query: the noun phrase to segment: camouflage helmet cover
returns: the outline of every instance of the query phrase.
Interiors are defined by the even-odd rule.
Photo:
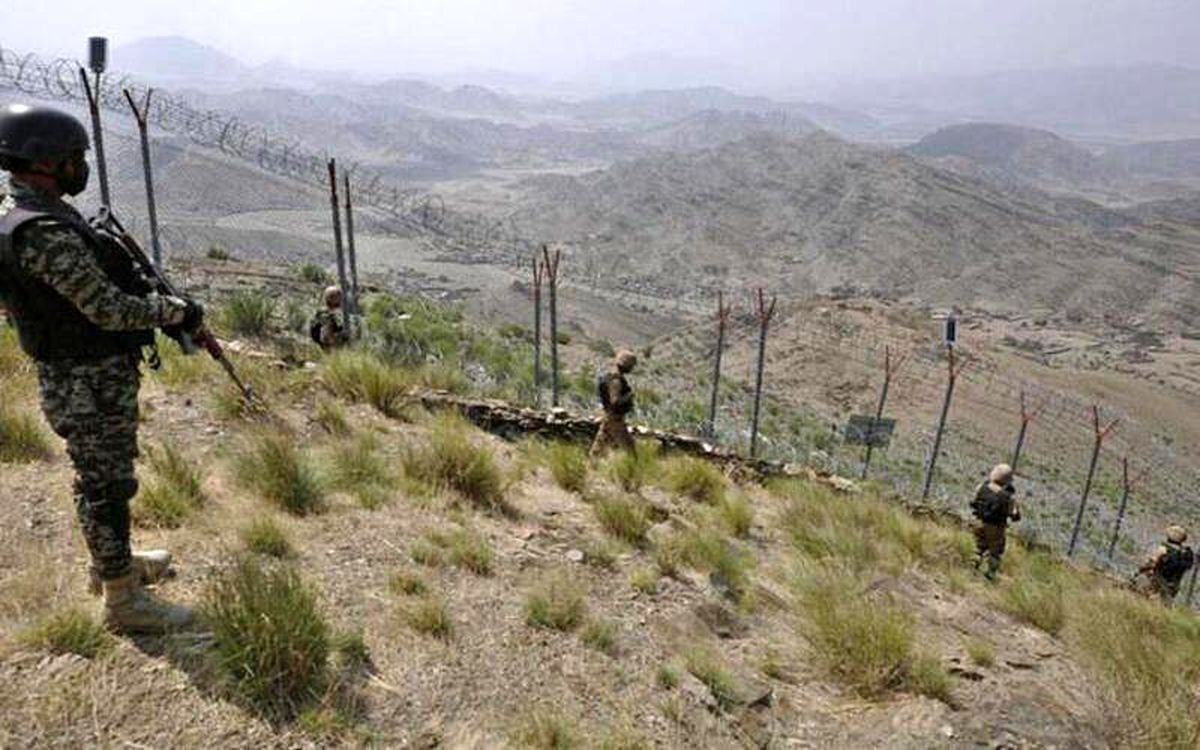
[[[328,306],[340,305],[342,298],[342,292],[339,286],[329,286],[323,291],[322,298],[325,304]]]
[[[620,372],[625,373],[630,372],[637,365],[637,357],[632,351],[626,350],[619,350],[614,357],[614,361],[615,365]]]
[[[1013,470],[1010,465],[1001,463],[995,466],[991,471],[989,475],[989,481],[999,485],[1005,485],[1012,481],[1013,475]]]
[[[89,149],[89,139],[87,131],[81,122],[71,115],[53,108],[20,104],[10,104],[0,109],[0,156],[35,162],[39,161],[58,162],[66,160],[74,154]]]
[[[1170,525],[1166,531],[1166,536],[1169,541],[1180,545],[1186,541],[1188,536],[1186,531],[1182,526],[1176,525]]]

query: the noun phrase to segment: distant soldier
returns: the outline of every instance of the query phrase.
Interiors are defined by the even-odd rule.
[[[633,390],[625,377],[635,368],[637,362],[636,355],[629,351],[623,350],[616,354],[609,369],[598,378],[597,387],[598,395],[603,413],[596,437],[591,450],[591,457],[600,457],[613,447],[624,449],[632,448],[634,444],[626,423],[627,415],[633,410],[634,398]]]
[[[204,310],[189,300],[156,294],[127,254],[111,239],[94,229],[63,197],[81,194],[88,182],[88,133],[75,118],[53,109],[12,104],[0,110],[0,167],[11,174],[9,195],[0,201],[0,296],[17,331],[21,347],[36,362],[43,413],[54,431],[63,438],[75,470],[74,499],[80,525],[104,599],[104,623],[111,629],[124,632],[161,632],[190,624],[193,611],[161,601],[143,589],[143,579],[166,563],[161,555],[141,557],[131,551],[129,502],[138,490],[133,464],[137,454],[139,367],[143,347],[154,344],[154,328],[164,328],[173,333],[199,330]]]
[[[976,545],[975,569],[985,563],[985,576],[993,581],[999,569],[1006,546],[1007,526],[1010,521],[1019,521],[1021,516],[1019,507],[1015,500],[1015,490],[1012,483],[1013,471],[1008,464],[999,464],[992,469],[987,480],[978,489],[971,505],[976,522],[973,529]]]
[[[342,292],[338,286],[328,286],[323,293],[323,301],[324,307],[315,314],[310,326],[310,337],[326,351],[337,348],[345,344],[348,339],[341,320]]]
[[[1138,578],[1144,576],[1148,587],[1138,586],[1144,593],[1158,596],[1164,604],[1171,604],[1177,595],[1183,578],[1196,562],[1193,550],[1185,544],[1187,537],[1185,529],[1177,525],[1172,525],[1166,529],[1166,541],[1154,549],[1143,563],[1133,578],[1136,587]]]

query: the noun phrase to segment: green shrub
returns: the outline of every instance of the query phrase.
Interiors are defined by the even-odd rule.
[[[426,535],[427,543],[445,552],[443,558],[456,566],[464,568],[478,575],[485,576],[491,575],[493,570],[494,554],[486,538],[469,529],[456,528],[446,532],[434,531]]]
[[[586,613],[585,595],[581,584],[566,573],[559,572],[544,575],[527,594],[525,602],[526,623],[534,627],[571,631],[581,623]]]
[[[592,507],[598,521],[604,530],[613,536],[630,544],[639,545],[644,544],[650,525],[649,515],[644,503],[636,498],[617,494],[606,494],[593,498]]]
[[[296,515],[305,515],[321,511],[325,502],[324,492],[317,472],[308,456],[298,451],[292,437],[279,433],[262,433],[249,441],[237,458],[235,466],[238,480],[245,486],[280,508]]]
[[[620,543],[606,537],[590,537],[581,544],[581,549],[584,554],[584,562],[595,567],[611,570],[616,566],[617,560],[625,548]]]
[[[630,584],[637,592],[648,595],[652,595],[657,592],[659,577],[659,571],[651,567],[639,567],[632,571],[630,575]]]
[[[339,664],[342,668],[359,669],[366,667],[370,664],[371,660],[370,652],[361,629],[335,633],[331,639],[331,647],[338,658]]]
[[[589,647],[611,656],[615,655],[617,648],[617,628],[612,622],[605,620],[593,620],[585,626],[580,636],[582,642]]]
[[[206,252],[206,257],[211,260],[223,261],[227,261],[231,259],[231,256],[228,250],[221,246],[215,244],[210,246]]]
[[[329,434],[345,437],[352,432],[345,411],[339,403],[329,398],[322,398],[317,403],[315,419],[316,423]]]
[[[149,449],[146,453],[153,476],[138,495],[131,508],[133,519],[138,524],[174,528],[180,526],[186,518],[206,502],[199,472],[188,463],[185,457],[167,442],[157,449]]]
[[[973,664],[983,667],[990,667],[994,665],[995,661],[995,649],[994,645],[987,641],[979,638],[969,640],[966,646],[966,650],[969,658]]]
[[[362,351],[343,349],[327,355],[323,362],[323,379],[327,386],[336,394],[349,400],[369,404],[385,416],[393,418],[402,416],[407,394],[412,384],[410,375],[381,361],[372,355]]]
[[[904,687],[911,692],[948,703],[951,699],[952,679],[938,658],[925,654],[917,654],[912,656],[906,670],[904,681]]]
[[[748,498],[743,495],[727,496],[720,501],[716,508],[717,517],[724,528],[735,537],[742,538],[748,537],[752,528],[754,516],[753,508]]]
[[[292,716],[300,708],[317,698],[326,685],[329,653],[329,629],[318,609],[316,596],[293,569],[279,567],[266,567],[249,558],[243,558],[216,578],[206,593],[202,611],[214,637],[217,664],[234,689],[249,705],[265,715]]]
[[[448,610],[444,601],[439,598],[426,596],[407,604],[402,607],[402,614],[409,627],[418,632],[442,640],[447,640],[453,635],[453,623]]]
[[[333,487],[353,495],[362,507],[369,509],[378,508],[387,502],[398,485],[398,478],[380,452],[379,440],[371,433],[364,433],[352,440],[342,440],[333,448],[328,473]]]
[[[689,650],[685,655],[685,663],[688,671],[707,687],[718,703],[727,708],[734,704],[736,700],[737,685],[733,676],[721,662],[715,653],[706,648],[698,647]]]
[[[671,665],[664,664],[659,667],[656,673],[656,684],[660,687],[667,690],[673,690],[679,685],[680,675],[678,671]]]
[[[47,460],[52,454],[49,439],[36,418],[26,412],[14,409],[8,404],[0,403],[0,463],[29,462]]]
[[[77,609],[69,609],[49,615],[33,626],[21,632],[18,640],[29,646],[46,650],[55,654],[64,654],[68,653],[91,659],[104,653],[111,649],[113,641],[101,623],[84,611]]]
[[[267,517],[261,517],[254,520],[240,531],[240,536],[243,543],[249,551],[258,554],[281,559],[289,558],[295,555],[294,549],[286,534],[274,521]]]
[[[665,485],[670,491],[697,502],[716,504],[724,499],[726,484],[725,478],[721,471],[708,462],[700,459],[684,456],[674,458],[668,462],[665,473]]]
[[[275,306],[275,298],[262,291],[239,290],[231,294],[222,308],[219,318],[220,322],[234,334],[256,337],[262,336],[268,333]]]
[[[388,589],[391,593],[407,596],[425,596],[429,591],[428,585],[419,575],[406,571],[397,571],[390,576],[387,582]]]
[[[505,500],[505,481],[491,451],[487,447],[476,445],[471,439],[471,427],[454,413],[444,412],[437,417],[431,427],[428,438],[423,444],[409,449],[402,457],[406,475],[432,486],[449,488],[473,503],[486,509],[511,512]]]
[[[298,271],[298,277],[303,281],[314,284],[326,285],[330,283],[331,278],[327,271],[321,267],[311,262],[301,265]]]
[[[637,492],[658,473],[659,462],[657,444],[644,441],[637,441],[632,449],[617,451],[608,461],[608,471],[611,478],[626,492]]]
[[[570,492],[581,493],[585,490],[587,482],[589,466],[587,452],[580,446],[575,444],[555,441],[547,445],[545,449],[545,457],[546,463],[556,484],[563,489]]]

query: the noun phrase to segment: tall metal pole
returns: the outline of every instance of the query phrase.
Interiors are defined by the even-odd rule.
[[[549,297],[551,364],[552,406],[559,407],[559,371],[557,313],[557,291],[559,264],[561,256],[560,250],[556,248],[552,256],[547,245],[543,245],[543,252],[546,272],[549,285]]]
[[[1187,595],[1187,606],[1192,606],[1197,580],[1197,574],[1200,569],[1200,565],[1193,564]]]
[[[893,372],[890,354],[890,347],[885,347],[885,376],[877,409],[871,432],[868,437],[861,476],[863,480],[867,479],[873,452],[875,433],[882,418],[888,396]]]
[[[1102,445],[1104,439],[1116,425],[1117,421],[1112,422],[1107,428],[1101,429],[1100,425],[1099,406],[1093,406],[1094,436],[1094,443],[1084,489],[1080,501],[1067,552],[1067,557],[1072,557],[1076,547],[1086,506],[1090,493]]]
[[[1116,520],[1107,553],[1107,557],[1110,562],[1113,558],[1122,526],[1131,489],[1128,468],[1128,458],[1124,457],[1122,462],[1123,466],[1123,489]]]
[[[95,72],[95,88],[89,81],[87,72],[81,67],[79,71],[88,101],[92,125],[93,140],[102,208],[111,208],[111,198],[108,179],[107,168],[101,125],[99,102],[101,79],[102,73]]]
[[[750,441],[750,458],[756,458],[758,449],[758,439],[762,390],[765,365],[765,354],[769,323],[775,311],[776,299],[773,295],[770,302],[766,304],[764,291],[761,287],[757,290],[756,305],[756,312],[760,325],[760,333],[758,345],[755,391],[753,406]]]
[[[1015,473],[1022,455],[1023,447],[1027,434],[1028,427],[1041,411],[1041,406],[1033,412],[1028,411],[1027,399],[1025,391],[1021,391],[1020,396],[1021,418],[1021,423],[1010,463],[1011,467]]]
[[[954,346],[948,343],[948,381],[932,451],[927,465],[922,494],[922,499],[928,499],[931,489],[935,469],[938,458],[955,386],[958,376],[961,372],[961,368],[956,366],[955,361]]]
[[[716,439],[715,423],[718,406],[721,368],[727,321],[732,309],[724,304],[722,292],[718,292],[717,329],[717,339],[714,357],[714,365],[707,422],[704,429],[704,434],[710,439]]]
[[[350,174],[343,174],[345,195],[346,233],[349,273],[350,290],[349,298],[349,312],[358,314],[358,282],[352,200],[350,180]]]
[[[328,167],[332,216],[336,258],[340,287],[343,291],[343,296],[346,297],[349,288],[343,246],[338,195],[336,159],[330,158],[328,162]],[[342,307],[344,330],[350,331],[351,322],[349,308],[349,304],[344,300]]]
[[[142,107],[138,107],[128,89],[124,89],[123,93],[134,115],[139,130],[144,180],[147,202],[148,218],[150,229],[153,262],[155,267],[162,271],[163,265],[157,216],[150,147],[148,135],[148,115],[153,89],[147,89]]]
[[[541,404],[540,398],[542,383],[542,363],[541,350],[542,328],[542,287],[545,275],[545,267],[534,254],[532,266],[534,316],[533,337],[534,356],[533,369],[534,393],[534,402],[537,407]]]

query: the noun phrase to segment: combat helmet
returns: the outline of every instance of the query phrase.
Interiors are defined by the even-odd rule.
[[[87,131],[81,122],[71,115],[53,108],[20,104],[11,104],[0,108],[0,158],[16,159],[31,162],[43,161],[56,163],[64,161],[77,153],[89,149],[89,139]]]
[[[333,285],[335,286],[328,286],[323,292],[322,297],[324,304],[328,307],[336,305],[340,306],[342,299],[342,291],[339,286]]]
[[[989,481],[995,484],[1002,486],[1009,484],[1012,480],[1014,472],[1010,465],[1002,463],[995,466],[991,471],[989,475]]]
[[[1166,533],[1166,537],[1168,541],[1177,544],[1182,544],[1186,541],[1188,536],[1186,531],[1182,526],[1176,525],[1167,526]]]
[[[626,350],[622,350],[617,352],[614,358],[614,363],[617,369],[622,373],[627,373],[633,370],[637,363],[637,357],[632,351]]]

